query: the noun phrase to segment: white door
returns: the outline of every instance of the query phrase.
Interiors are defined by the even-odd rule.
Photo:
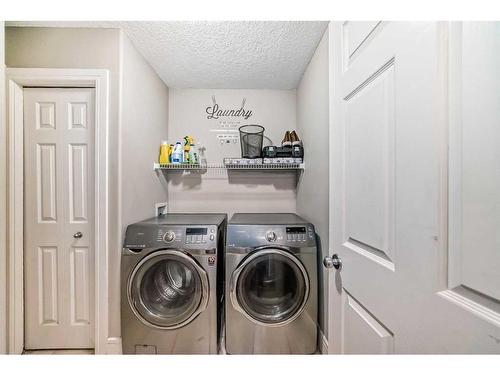
[[[94,89],[50,88],[26,88],[24,92],[24,203],[25,210],[24,243],[25,349],[74,348],[94,348]]]
[[[332,143],[331,166],[332,185],[330,206],[332,254],[337,254],[342,262],[341,270],[330,269],[329,349],[331,353],[500,353],[500,264],[498,230],[500,219],[500,147],[498,126],[500,82],[497,75],[500,53],[498,28],[484,33],[481,39],[464,38],[459,60],[468,65],[460,74],[471,74],[463,90],[471,90],[463,97],[469,105],[457,108],[476,112],[464,116],[464,150],[462,154],[450,155],[450,160],[456,157],[455,175],[450,175],[450,187],[461,184],[462,192],[450,191],[450,236],[448,245],[447,128],[447,24],[434,22],[426,23],[345,22],[331,24],[332,71]],[[476,75],[480,76],[489,91],[485,93],[473,83],[478,83]],[[450,135],[457,123],[450,122]],[[461,213],[454,207],[462,202]]]

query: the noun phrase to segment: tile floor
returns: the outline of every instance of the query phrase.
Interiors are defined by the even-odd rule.
[[[23,352],[23,355],[90,355],[94,354],[94,350],[90,349],[78,349],[66,350],[68,349],[60,350],[51,349],[47,350],[28,350]]]

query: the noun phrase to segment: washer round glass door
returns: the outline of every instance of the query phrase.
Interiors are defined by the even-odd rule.
[[[272,248],[270,249],[258,250],[245,259],[232,275],[231,288],[231,299],[233,306],[244,314],[247,318],[256,323],[265,325],[278,326],[285,325],[296,319],[303,311],[309,295],[309,278],[303,265],[296,257],[284,250]]]
[[[190,322],[205,309],[208,303],[208,278],[204,269],[197,264],[195,260],[188,255],[176,250],[161,250],[148,255],[136,266],[129,279],[128,288],[129,303],[136,316],[145,324],[154,328],[167,329],[174,329],[182,327]]]

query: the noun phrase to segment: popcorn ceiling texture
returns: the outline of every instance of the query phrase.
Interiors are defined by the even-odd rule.
[[[168,86],[174,88],[222,88],[253,89],[291,89],[296,88],[329,22],[303,21],[298,22],[278,21],[238,21],[204,22],[182,21],[163,22],[159,21],[139,22],[42,22],[8,22],[6,26],[85,27],[121,27],[137,48]]]

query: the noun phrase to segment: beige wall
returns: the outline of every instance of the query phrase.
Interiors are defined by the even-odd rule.
[[[118,29],[50,28],[18,28],[8,27],[6,33],[6,62],[9,67],[53,68],[91,68],[108,69],[110,73],[109,186],[110,190],[109,213],[110,220],[109,247],[109,334],[112,338],[121,336],[120,321],[120,253],[124,229],[129,223],[153,216],[154,202],[166,200],[166,184],[152,171],[152,164],[156,159],[160,140],[166,137],[168,116],[168,89],[125,36]]]
[[[216,130],[226,129],[229,124],[236,126],[255,123],[266,127],[265,135],[276,144],[280,144],[285,130],[296,129],[296,113],[295,108],[296,90],[221,90],[199,89],[171,89],[169,97],[169,126],[168,139],[172,144],[186,135],[191,135],[206,147],[207,162],[216,162],[221,163],[224,157],[241,157],[239,142],[222,146],[216,136]],[[296,172],[272,172],[218,171],[210,170],[203,174],[183,174],[177,171],[164,174],[168,179],[169,211],[174,212],[226,212],[230,215],[235,212],[295,212],[296,204]],[[217,104],[225,108],[240,108],[244,97],[246,98],[245,109],[253,111],[252,116],[247,120],[240,118],[207,119],[206,107],[213,105],[211,95],[215,95]]]
[[[5,236],[6,232],[6,166],[6,150],[5,105],[5,88],[4,79],[5,75],[4,54],[5,49],[4,42],[4,22],[0,20],[0,354],[6,353],[7,332],[6,319],[6,270],[6,240]]]
[[[328,237],[329,225],[329,158],[328,154],[329,146],[329,67],[328,29],[320,42],[313,57],[308,66],[297,89],[297,127],[299,135],[303,140],[305,147],[305,158],[306,168],[299,181],[297,192],[297,213],[314,224],[317,233],[320,239],[319,270],[320,279],[319,283],[321,292],[320,297],[319,321],[322,331],[327,335],[328,325],[327,321],[328,297],[328,277],[321,263],[324,256],[328,255],[329,243]]]
[[[110,336],[120,336],[119,305],[119,258],[123,231],[127,224],[151,216],[155,202],[165,200],[168,191],[169,211],[174,212],[226,212],[230,215],[235,212],[297,212],[315,224],[323,245],[323,252],[327,253],[328,193],[328,159],[320,150],[328,148],[328,54],[326,36],[322,41],[302,80],[298,90],[222,90],[168,89],[138,53],[126,37],[121,37],[120,30],[109,29],[6,28],[6,64],[10,67],[86,68],[102,68],[110,70],[110,201],[109,205],[110,225]],[[192,135],[206,147],[207,162],[222,162],[223,157],[239,157],[240,144],[221,145],[214,130],[222,130],[229,122],[237,126],[249,123],[258,123],[266,128],[266,136],[276,144],[280,144],[284,131],[297,129],[305,144],[307,168],[297,185],[297,175],[293,172],[272,172],[210,171],[203,175],[194,174],[181,177],[180,172],[154,174],[151,163],[156,159],[160,141],[166,136],[171,143],[187,134]],[[205,108],[212,105],[212,95],[215,95],[217,103],[224,107],[239,108],[242,99],[246,98],[245,108],[254,111],[250,119],[207,119]],[[324,312],[320,319],[324,323]]]
[[[121,225],[123,234],[127,225],[153,216],[155,203],[167,200],[166,183],[164,179],[153,171],[153,162],[157,160],[160,141],[167,138],[168,106],[168,89],[151,67],[138,52],[127,37],[123,34],[122,41],[122,68],[120,149],[121,157],[121,175],[120,179],[121,199]],[[110,302],[113,307],[112,311],[115,315],[113,324],[115,326],[120,309],[120,294],[112,292],[110,296]],[[120,287],[120,272],[110,275],[111,281],[110,290],[117,291]],[[122,248],[115,248],[118,258]]]
[[[110,73],[109,134],[109,203],[108,207],[110,218],[109,225],[110,229],[109,238],[110,260],[109,258],[110,277],[114,277],[119,266],[119,259],[113,250],[121,247],[121,229],[117,217],[119,201],[118,194],[118,166],[119,115],[120,39],[120,29],[48,28],[27,28],[7,27],[5,40],[6,46],[6,63],[7,67],[28,68],[91,68],[108,69]],[[119,318],[116,324],[117,310],[110,304],[110,336],[119,336]],[[109,290],[110,296],[118,292],[114,290]]]

